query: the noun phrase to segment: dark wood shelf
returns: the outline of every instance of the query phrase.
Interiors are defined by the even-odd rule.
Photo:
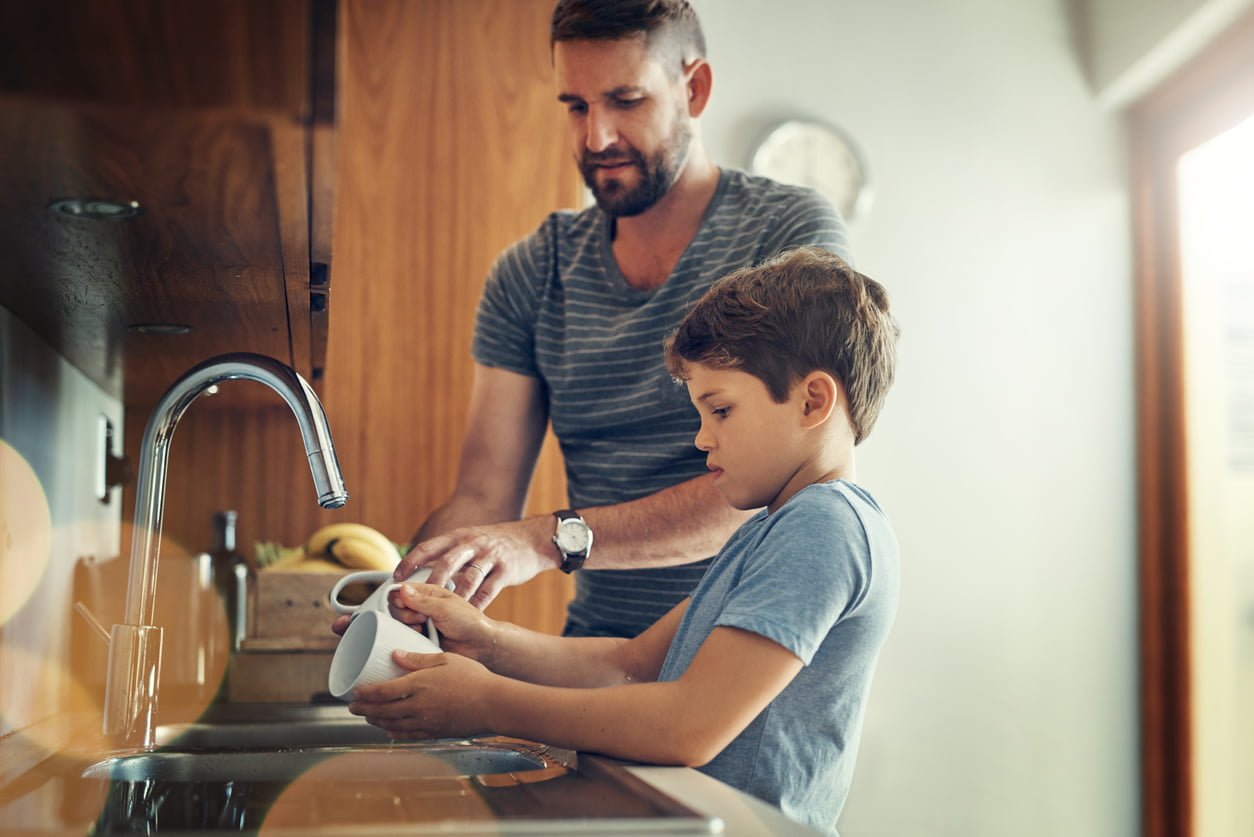
[[[0,305],[12,311],[99,385],[131,407],[149,406],[186,369],[206,357],[233,351],[257,352],[284,360],[310,379],[325,353],[327,283],[313,288],[321,298],[311,307],[311,263],[319,280],[329,272],[333,189],[335,5],[324,0],[265,0],[170,3],[163,0],[1,0],[0,31],[13,36],[0,53],[0,245],[8,260],[0,281]],[[139,203],[140,215],[127,220],[95,220],[56,213],[49,206],[67,197]],[[190,333],[172,335],[136,333],[132,327],[146,322],[188,325]]]

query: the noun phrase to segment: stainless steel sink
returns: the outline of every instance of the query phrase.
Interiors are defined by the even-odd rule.
[[[391,743],[387,733],[366,723],[362,718],[352,715],[343,704],[320,705],[300,704],[224,704],[212,706],[194,721],[159,725],[154,732],[158,747],[177,749],[256,749],[310,747],[333,747],[379,745]]]
[[[391,740],[386,732],[370,725],[359,718],[341,720],[299,720],[276,723],[208,723],[199,722],[158,726],[156,733],[156,744],[161,747],[180,749],[266,749],[305,747],[351,747],[390,744]]]
[[[130,782],[154,781],[200,783],[227,782],[290,782],[308,773],[323,781],[347,780],[368,782],[384,780],[407,781],[459,778],[495,774],[512,774],[563,766],[544,746],[498,741],[460,741],[373,747],[312,747],[288,750],[176,751],[154,751],[112,757],[93,764],[82,773],[83,777]]]
[[[508,738],[391,743],[386,734],[347,712],[346,706],[228,705],[213,707],[195,721],[157,727],[158,749],[107,754],[81,772],[75,798],[89,799],[100,806],[92,831],[99,837],[140,833],[307,833],[519,835],[708,834],[721,832],[722,821],[693,811],[632,776],[610,760]]]

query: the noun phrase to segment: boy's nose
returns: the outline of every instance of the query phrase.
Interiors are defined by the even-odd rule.
[[[711,450],[713,446],[710,436],[703,425],[698,431],[694,439],[694,444],[699,450],[707,452]]]

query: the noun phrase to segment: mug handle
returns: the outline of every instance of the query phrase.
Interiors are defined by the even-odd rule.
[[[339,578],[329,593],[329,602],[332,609],[341,614],[354,614],[360,606],[344,603],[339,600],[339,595],[343,588],[349,584],[356,582],[383,582],[392,578],[392,573],[378,570],[365,570],[349,573]]]
[[[386,586],[386,593],[378,598],[377,608],[380,612],[388,614],[388,601],[391,592],[404,586],[405,582],[396,582]],[[439,637],[432,619],[428,619],[426,623],[426,632],[429,639],[439,647]]]

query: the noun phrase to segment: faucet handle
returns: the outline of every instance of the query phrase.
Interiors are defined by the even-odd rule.
[[[80,600],[75,602],[74,609],[88,624],[107,645],[111,642],[109,633],[86,605],[85,603]]]

